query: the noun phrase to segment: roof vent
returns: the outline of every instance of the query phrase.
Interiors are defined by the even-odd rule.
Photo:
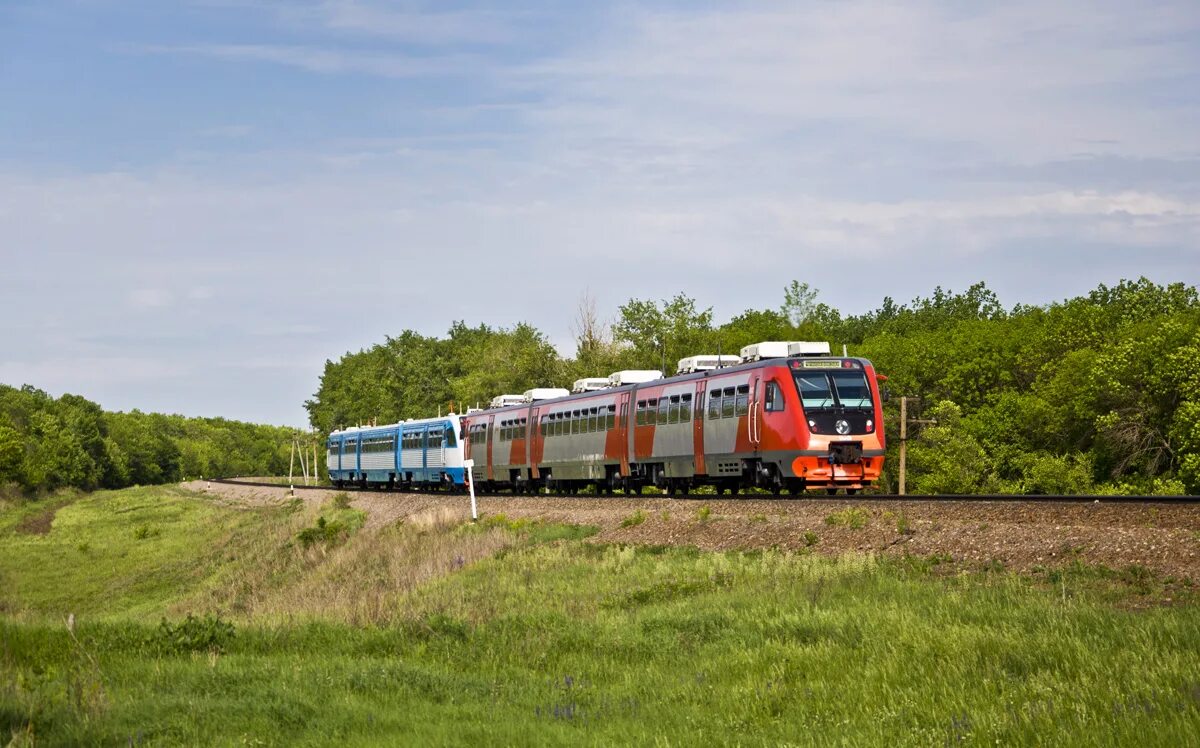
[[[740,352],[742,362],[750,362],[775,358],[784,358],[797,355],[829,355],[830,348],[827,342],[781,341],[766,341],[743,347]]]
[[[805,342],[799,341],[788,344],[788,357],[805,356],[829,356],[831,353],[831,348],[828,342]]]
[[[698,355],[678,360],[677,374],[686,374],[716,369],[738,364],[740,360],[737,356],[725,355]]]
[[[490,408],[501,408],[525,403],[526,401],[523,395],[504,394],[494,397],[490,402]]]
[[[571,390],[574,393],[580,393],[604,389],[610,386],[610,382],[609,378],[603,377],[593,377],[591,378],[584,378],[575,380]]]
[[[662,378],[664,374],[658,370],[623,370],[611,374],[608,379],[609,386],[615,387],[630,384],[646,382]]]
[[[565,397],[570,394],[567,389],[559,388],[534,388],[523,392],[523,398],[526,403],[543,400]]]

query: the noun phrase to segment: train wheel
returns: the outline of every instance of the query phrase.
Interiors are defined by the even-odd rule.
[[[857,495],[860,491],[860,489],[854,488],[850,488],[846,489],[847,496]]]
[[[836,495],[839,489],[835,488],[827,488],[826,491],[827,495]]]

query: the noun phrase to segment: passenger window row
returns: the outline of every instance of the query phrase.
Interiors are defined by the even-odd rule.
[[[684,423],[691,422],[693,415],[693,396],[690,392],[678,395],[674,395],[638,401],[635,413],[635,423],[640,426],[647,425]]]
[[[373,453],[385,453],[394,451],[394,437],[392,436],[377,438],[370,438],[362,440],[362,451],[364,454]]]
[[[747,415],[749,408],[749,385],[744,384],[734,387],[729,387],[713,389],[709,392],[707,411],[707,419],[712,420],[720,418],[738,417]]]
[[[500,441],[511,441],[516,439],[523,438],[526,428],[527,418],[515,418],[501,421],[499,429],[500,435]]]
[[[615,428],[616,418],[616,404],[610,404],[575,410],[544,414],[539,420],[539,431],[542,436],[547,437],[605,431]]]

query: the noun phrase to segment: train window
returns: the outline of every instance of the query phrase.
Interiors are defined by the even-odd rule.
[[[598,430],[598,425],[597,408],[593,407],[589,409],[588,424],[588,432],[594,432]]]
[[[708,419],[714,419],[719,418],[721,413],[721,390],[718,389],[711,392],[708,404]]]
[[[615,424],[615,419],[616,405],[607,405],[606,425],[606,429],[609,430],[613,429]]]
[[[635,421],[636,425],[644,425],[646,420],[646,401],[642,400],[637,402],[636,416]]]
[[[667,423],[668,418],[669,400],[666,398],[660,398],[658,402],[658,407],[657,424],[663,424]]]
[[[455,447],[455,434],[451,425],[446,425],[444,432],[444,443],[449,447]]]
[[[721,417],[733,417],[735,414],[735,392],[733,387],[724,388],[721,406]]]
[[[737,389],[735,415],[740,416],[747,415],[748,411],[749,395],[749,385],[740,385]]]
[[[679,396],[675,395],[670,397],[670,400],[668,414],[668,423],[678,423],[679,421],[680,408],[679,403]]]
[[[692,394],[684,394],[681,399],[680,422],[687,422],[692,420]]]
[[[764,397],[765,401],[764,410],[770,412],[784,411],[784,402],[781,389],[775,381],[767,382]]]

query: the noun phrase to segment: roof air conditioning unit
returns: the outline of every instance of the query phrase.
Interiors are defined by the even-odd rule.
[[[566,389],[560,388],[534,388],[523,392],[524,401],[528,403],[536,401],[565,397],[570,394]]]
[[[752,362],[764,359],[779,358],[787,358],[789,342],[773,341],[766,341],[744,346],[740,352],[742,362]]]
[[[496,396],[490,401],[490,408],[499,408],[526,403],[523,395],[504,394]]]
[[[630,384],[646,382],[662,378],[663,372],[656,370],[623,370],[611,374],[608,379],[609,386],[615,387]]]
[[[572,388],[572,393],[580,393],[599,390],[609,387],[609,378],[604,377],[581,378],[574,382]]]
[[[828,342],[812,342],[797,341],[788,344],[788,357],[807,356],[827,356],[831,355],[831,348]]]
[[[740,361],[739,357],[730,355],[698,355],[678,360],[677,374],[687,374],[702,371],[712,370],[738,364]]]

